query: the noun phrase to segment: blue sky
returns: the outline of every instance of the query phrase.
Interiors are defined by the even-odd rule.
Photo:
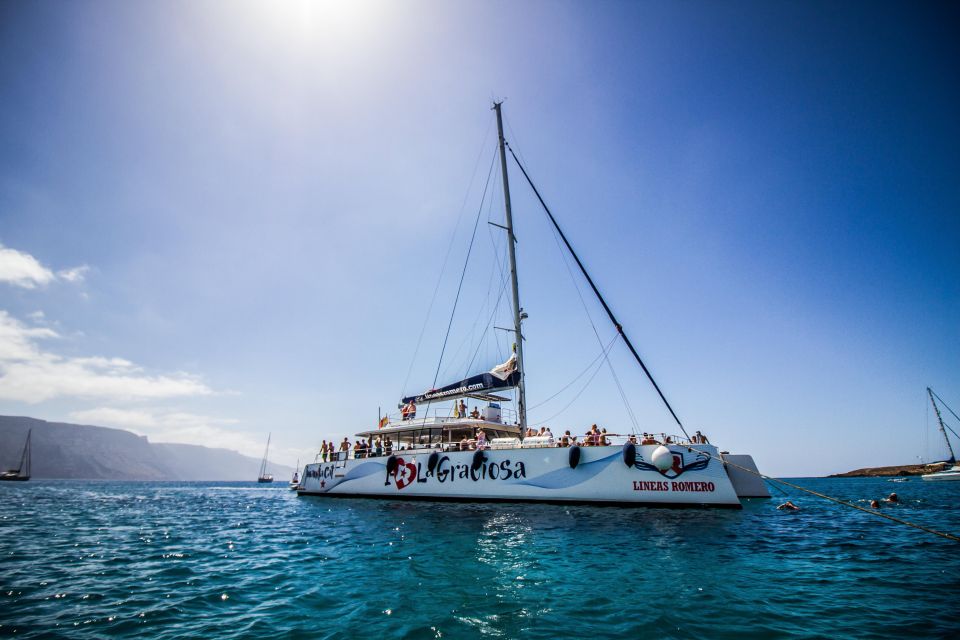
[[[0,14],[0,413],[131,428],[156,440],[199,442],[257,453],[271,430],[280,462],[310,456],[323,437],[341,437],[374,424],[378,409],[431,384],[493,149],[491,99],[503,98],[509,138],[682,419],[727,449],[752,453],[764,471],[786,475],[820,474],[938,455],[923,391],[928,384],[955,407],[960,404],[960,191],[957,8],[933,3],[499,2],[75,2],[5,2]],[[544,401],[574,379],[601,351],[556,245],[532,196],[511,167],[519,250],[530,404]],[[495,183],[489,190],[443,370],[461,373],[475,345],[481,365],[492,366],[506,346],[472,324],[490,311],[502,241],[485,222],[501,220],[502,198]],[[596,421],[618,431],[631,425],[607,368],[584,389],[582,379],[530,416],[573,431]],[[642,430],[670,430],[670,418],[620,344],[610,357]],[[613,335],[596,303],[586,305],[604,343]],[[443,263],[438,299],[425,325],[429,303]]]

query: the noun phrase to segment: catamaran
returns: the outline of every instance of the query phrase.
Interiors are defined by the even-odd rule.
[[[922,475],[921,479],[925,481],[947,481],[960,480],[960,465],[957,465],[956,460],[947,432],[947,428],[944,424],[940,410],[934,398],[938,397],[928,386],[927,390],[929,397],[939,423],[939,428],[945,440],[950,457],[946,463],[952,467],[946,468],[936,472]],[[949,410],[953,413],[952,409]]]
[[[31,443],[32,429],[29,429],[27,436],[21,455],[20,463],[17,469],[13,469],[0,473],[0,481],[26,481],[30,480],[31,474]]]
[[[384,415],[377,427],[355,435],[375,445],[364,449],[338,452],[306,466],[298,490],[299,496],[350,497],[444,501],[515,501],[670,506],[741,507],[741,498],[771,497],[750,455],[724,453],[698,433],[690,437],[575,252],[504,136],[501,102],[493,105],[497,121],[499,166],[504,198],[504,224],[489,223],[505,232],[509,263],[513,322],[513,345],[509,357],[502,364],[444,386],[402,398],[400,415]],[[527,316],[520,305],[514,230],[507,167],[508,149],[567,249],[623,341],[666,406],[683,435],[592,432],[581,439],[549,433],[533,435],[528,430],[522,323]],[[485,405],[467,414],[465,398]],[[516,393],[516,410],[505,408],[511,391]],[[453,401],[452,409],[437,404]],[[418,406],[427,405],[418,417]]]

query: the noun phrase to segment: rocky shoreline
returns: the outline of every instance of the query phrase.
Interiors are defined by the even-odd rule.
[[[832,474],[826,477],[836,478],[851,477],[887,477],[910,476],[918,476],[924,474],[932,473],[943,470],[948,465],[944,462],[940,462],[929,464],[921,464],[868,468],[859,469],[843,473],[836,474]]]

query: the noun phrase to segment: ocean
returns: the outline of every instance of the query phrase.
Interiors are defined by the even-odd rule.
[[[956,638],[960,632],[960,544],[787,489],[770,500],[753,500],[742,510],[683,510],[519,504],[453,504],[298,497],[283,485],[32,480],[26,483],[0,483],[0,637],[131,638],[554,638],[558,637],[751,638]],[[882,479],[798,479],[796,483],[862,504],[896,490],[904,504],[883,509],[901,518],[960,535],[960,483],[888,482]],[[802,507],[799,512],[777,511],[775,506],[788,498]]]

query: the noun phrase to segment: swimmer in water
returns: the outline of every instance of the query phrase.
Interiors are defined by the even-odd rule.
[[[890,504],[899,504],[900,502],[898,497],[896,493],[892,493],[883,501]]]
[[[796,505],[789,500],[782,504],[777,507],[778,510],[787,510],[798,511],[801,509]]]
[[[870,505],[872,508],[879,509],[880,507],[880,503],[875,499],[870,501]]]

